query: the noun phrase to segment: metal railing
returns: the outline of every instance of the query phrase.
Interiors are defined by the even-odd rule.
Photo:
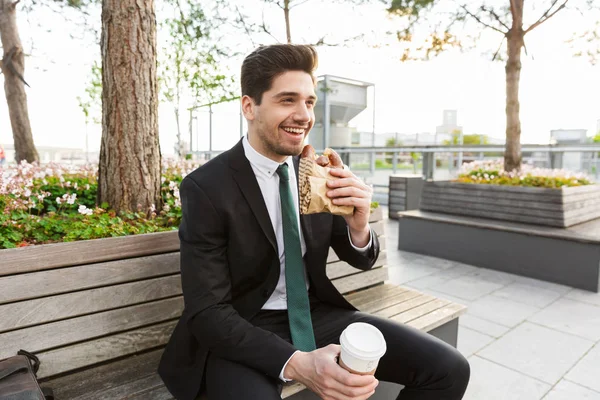
[[[455,178],[463,163],[478,160],[502,159],[504,152],[504,145],[474,145],[462,146],[419,145],[415,146],[383,147],[352,147],[335,149],[355,174],[374,187],[374,199],[386,205],[389,180],[391,174],[402,174],[419,175],[426,179],[446,180]],[[528,163],[537,167],[550,168],[562,168],[588,174],[593,180],[600,181],[600,142],[599,144],[555,145],[522,145],[523,163]],[[193,153],[197,157],[207,159],[223,151],[201,151]],[[323,152],[319,148],[318,153]]]

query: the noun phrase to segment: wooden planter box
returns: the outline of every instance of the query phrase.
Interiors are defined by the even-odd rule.
[[[422,176],[410,174],[397,174],[389,176],[388,212],[388,217],[391,219],[398,219],[398,212],[418,209],[424,180]]]
[[[593,185],[555,189],[477,184],[471,184],[448,181],[430,181],[424,183],[420,206],[421,210],[451,214],[471,216],[565,228],[584,222],[600,218],[600,185]]]

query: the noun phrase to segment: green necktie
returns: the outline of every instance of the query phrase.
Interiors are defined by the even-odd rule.
[[[314,351],[316,347],[310,312],[310,305],[306,286],[302,253],[296,210],[290,188],[288,165],[284,163],[277,170],[280,180],[279,186],[282,214],[284,242],[286,287],[289,325],[293,344],[301,351]]]

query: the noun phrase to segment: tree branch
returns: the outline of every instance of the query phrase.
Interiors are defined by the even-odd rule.
[[[325,46],[334,47],[341,46],[353,41],[364,38],[365,34],[362,34],[349,38],[344,39],[342,42],[336,43],[329,43],[325,42],[326,36],[321,37],[317,42],[310,44],[312,46]]]
[[[304,0],[289,6],[289,8],[290,10],[296,7],[304,4],[309,1],[311,0]]]
[[[486,27],[494,30],[504,35],[507,33],[503,31],[482,21],[478,16],[469,11],[465,5],[461,5],[461,6],[465,11],[465,12],[481,24]]]
[[[541,17],[524,32],[525,34],[532,30],[554,16],[554,15],[560,11],[564,8],[565,8],[569,0],[564,0],[564,2],[555,10],[551,13],[550,12],[554,6],[558,1],[559,0],[554,0],[552,4],[551,5]]]
[[[273,38],[277,43],[281,43],[280,42],[269,30],[266,25],[264,18],[264,13],[263,11],[262,18],[262,22],[261,26],[262,30]]]
[[[236,4],[236,10],[238,14],[239,18],[240,21],[254,48],[257,46],[252,38],[252,34],[249,29],[246,23],[245,19],[243,15],[240,11],[238,6]]]
[[[492,9],[486,9],[488,8],[484,5],[482,5],[481,8],[481,10],[488,13],[492,16],[504,27],[508,30],[509,28],[501,19],[499,15]]]
[[[496,61],[495,60],[497,57],[502,47],[504,41],[506,37],[503,37],[499,46],[493,57],[492,61]]]
[[[20,51],[15,45],[8,53],[6,56],[5,60],[3,60],[3,65],[4,65],[27,86],[30,87],[28,83],[26,82],[24,78],[16,69],[12,61],[12,59],[16,53]]]
[[[16,0],[15,2],[9,5],[9,8],[12,10],[14,10],[18,4],[21,0]]]

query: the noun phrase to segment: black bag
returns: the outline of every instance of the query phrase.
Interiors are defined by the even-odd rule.
[[[53,400],[54,397],[51,389],[47,388],[42,389],[37,380],[36,374],[39,368],[40,361],[36,356],[23,350],[19,350],[16,356],[14,356],[0,362],[0,400]]]

